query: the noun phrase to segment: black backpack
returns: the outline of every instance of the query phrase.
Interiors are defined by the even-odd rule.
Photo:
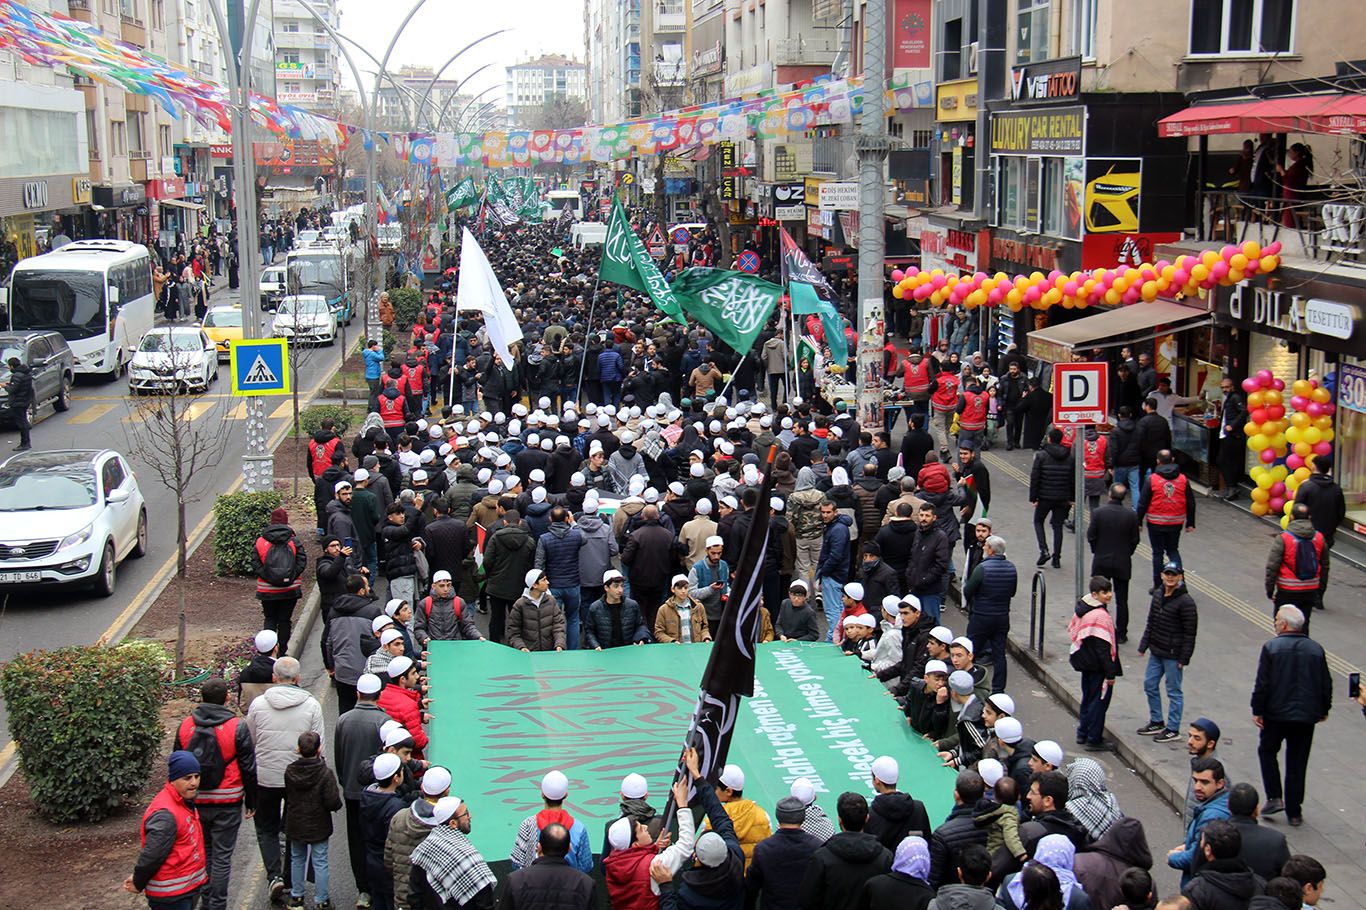
[[[214,790],[220,786],[226,774],[227,765],[231,759],[224,756],[219,737],[219,731],[224,729],[227,725],[209,727],[195,723],[186,748],[196,757],[200,765],[200,790]]]
[[[275,587],[287,587],[295,582],[296,554],[294,542],[292,540],[285,542],[270,542],[263,558],[261,576],[266,582]]]

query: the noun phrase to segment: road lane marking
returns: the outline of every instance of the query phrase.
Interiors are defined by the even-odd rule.
[[[270,419],[292,418],[293,414],[293,402],[287,397],[269,416]]]
[[[243,400],[224,415],[224,420],[244,420],[247,416],[247,403]]]
[[[94,423],[115,409],[119,405],[114,401],[108,401],[95,404],[68,419],[67,423],[75,425],[85,425]]]
[[[1188,585],[1263,631],[1271,631],[1272,617],[1268,611],[1260,609],[1228,593],[1216,584],[1187,569],[1185,575]],[[983,458],[991,463],[992,467],[1005,473],[1027,486],[1030,477],[996,455],[984,452]],[[1331,670],[1343,676],[1361,671],[1348,661],[1325,648],[1326,659]],[[1134,555],[1150,565],[1152,553],[1149,544],[1141,542]]]

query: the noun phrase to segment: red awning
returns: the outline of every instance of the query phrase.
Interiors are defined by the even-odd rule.
[[[1329,133],[1352,134],[1366,133],[1366,96],[1344,93],[1325,95],[1304,95],[1224,103],[1198,104],[1162,119],[1158,122],[1159,137],[1181,137],[1214,134],[1289,133]]]

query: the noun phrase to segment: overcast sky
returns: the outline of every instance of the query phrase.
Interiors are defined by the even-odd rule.
[[[583,3],[579,0],[427,0],[404,31],[390,59],[389,69],[396,72],[403,63],[439,67],[463,45],[500,28],[512,28],[471,48],[445,71],[445,76],[461,79],[486,63],[491,65],[474,75],[469,84],[474,93],[505,82],[504,67],[544,53],[559,53],[583,61]],[[415,0],[341,0],[341,31],[380,60],[393,33]],[[375,66],[361,54],[355,54],[357,66],[363,71]],[[343,86],[353,89],[351,73],[342,62]],[[502,99],[502,92],[490,92],[483,100]]]

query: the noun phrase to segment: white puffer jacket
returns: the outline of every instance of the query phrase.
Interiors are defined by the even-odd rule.
[[[285,769],[297,758],[298,736],[307,731],[314,731],[326,741],[321,706],[307,691],[297,685],[277,685],[267,690],[253,701],[246,720],[255,747],[257,780],[260,786],[282,788]]]

